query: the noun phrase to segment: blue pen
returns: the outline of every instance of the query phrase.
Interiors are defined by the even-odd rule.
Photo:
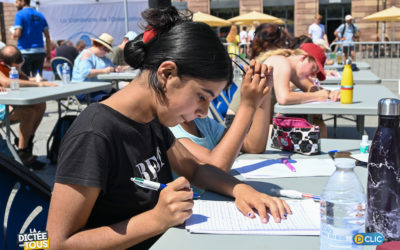
[[[148,189],[154,190],[156,191],[161,190],[166,187],[167,187],[167,185],[151,181],[142,179],[140,178],[135,177],[129,179],[137,185],[143,188]],[[198,194],[194,193],[193,194],[193,198],[199,198],[200,196]]]
[[[317,78],[314,79],[314,83],[317,87],[319,91],[320,90],[320,86],[319,82]]]

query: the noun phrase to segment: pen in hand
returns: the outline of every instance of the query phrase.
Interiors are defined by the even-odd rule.
[[[315,78],[314,81],[314,83],[318,90],[320,90],[320,84],[317,78]]]
[[[295,167],[291,164],[290,164],[286,158],[282,158],[280,159],[283,164],[289,168],[290,171],[291,169],[291,172],[296,172],[296,171]]]
[[[129,179],[137,185],[143,188],[157,191],[160,190],[168,186],[165,184],[164,184],[143,179],[135,177],[133,177]],[[193,192],[193,198],[199,198],[201,197],[197,194]]]

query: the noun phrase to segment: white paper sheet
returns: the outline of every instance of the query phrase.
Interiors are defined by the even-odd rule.
[[[219,201],[195,200],[193,211],[193,215],[186,221],[185,226],[192,233],[227,234],[248,234],[271,235],[319,235],[320,225],[320,204],[310,200],[305,200],[299,201],[287,200],[293,214],[289,215],[286,220],[281,220],[281,223],[275,223],[271,215],[267,224],[262,223],[258,215],[254,219],[244,216],[237,208],[233,201]]]
[[[297,160],[289,159],[288,162],[293,165],[297,172],[292,172],[285,164],[281,163],[280,159],[272,159],[254,160],[242,159],[238,158],[234,163],[232,168],[241,174],[244,178],[248,179],[255,178],[275,178],[294,177],[317,176],[330,176],[335,170],[334,162],[330,159],[295,159]]]

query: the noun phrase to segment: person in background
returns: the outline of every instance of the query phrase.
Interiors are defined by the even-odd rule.
[[[76,44],[75,46],[79,53],[83,51],[86,47],[86,45],[85,41],[81,40],[79,40]]]
[[[360,36],[360,31],[357,25],[353,23],[353,17],[350,15],[346,15],[345,19],[345,23],[340,25],[335,31],[334,34],[339,42],[340,43],[342,43],[344,55],[345,55],[345,59],[347,59],[350,53],[351,58],[354,59],[354,41],[356,41]]]
[[[173,7],[158,9],[148,9],[141,14],[148,24],[145,32],[125,46],[124,55],[128,64],[141,70],[141,74],[128,85],[103,102],[90,105],[76,119],[65,136],[61,145],[54,187],[51,199],[46,229],[54,249],[149,249],[162,233],[170,228],[181,224],[192,215],[193,195],[190,183],[205,189],[217,192],[234,198],[239,211],[247,217],[255,218],[256,209],[262,223],[268,223],[267,209],[272,214],[271,219],[278,223],[285,219],[285,213],[291,213],[286,201],[259,192],[225,172],[211,165],[202,163],[176,139],[168,128],[182,122],[206,116],[211,99],[218,95],[232,79],[232,67],[230,58],[215,32],[205,23],[193,22]],[[261,78],[266,68],[254,63],[246,73],[245,78],[251,80],[250,88],[266,88],[266,81]],[[134,184],[130,179],[134,177],[169,184],[160,191],[145,189]],[[182,177],[172,180],[172,171]]]
[[[73,66],[74,62],[74,61],[79,54],[78,50],[74,47],[72,42],[69,40],[64,40],[61,44],[56,50],[56,56],[59,57],[64,57],[68,59],[72,64]]]
[[[114,65],[121,66],[127,66],[127,64],[124,59],[123,51],[125,47],[126,43],[134,39],[137,35],[136,33],[132,31],[128,31],[125,35],[122,42],[118,46],[114,46],[111,51],[111,52],[107,54],[107,56],[111,61]]]
[[[315,43],[317,40],[321,39],[325,40],[326,43],[329,44],[327,36],[325,30],[324,25],[321,24],[321,19],[322,21],[323,16],[319,14],[316,14],[314,18],[314,23],[309,26],[308,30],[308,34],[311,39],[312,37],[312,41]]]
[[[97,75],[102,74],[107,74],[115,71],[115,66],[106,56],[107,53],[111,52],[114,39],[112,36],[106,33],[102,33],[98,38],[91,38],[93,45],[90,47],[82,51],[75,60],[74,63],[71,82],[96,81],[100,81],[97,79]],[[96,102],[108,97],[111,93],[107,91],[98,91],[90,93],[90,102]],[[81,94],[76,96],[79,101],[83,102],[87,101],[87,94]]]
[[[43,65],[43,70],[48,71],[52,71],[51,66],[51,61],[56,55],[56,50],[58,47],[57,43],[53,40],[51,40],[50,43],[50,58],[48,59],[46,58]],[[36,76],[37,72],[36,71],[34,75],[33,73],[33,76]]]
[[[18,129],[19,136],[15,141],[18,150],[17,151],[18,155],[21,159],[23,164],[28,167],[34,169],[41,169],[45,164],[41,162],[37,161],[37,156],[33,155],[33,142],[35,133],[43,117],[46,107],[46,103],[39,103],[34,105],[12,106],[11,121],[16,121],[20,122]],[[19,72],[19,79],[20,87],[44,87],[57,86],[56,84],[49,82],[41,82],[29,81],[27,76],[21,71],[21,67],[24,62],[22,55],[18,48],[12,45],[7,45],[0,50],[0,86],[6,88],[10,88],[10,82],[9,73],[12,67],[16,67]]]
[[[254,36],[253,42],[251,44],[251,53],[250,58],[253,59],[258,56],[262,52],[263,52],[280,48],[289,48],[291,41],[293,38],[287,30],[282,28],[276,24],[265,23],[258,26],[255,31]]]
[[[231,54],[239,54],[239,50],[238,46],[240,42],[240,38],[237,31],[237,27],[234,25],[232,25],[228,34],[226,38],[226,41],[229,43],[228,48],[228,53]],[[232,58],[235,56],[231,55]]]
[[[248,34],[247,31],[247,27],[245,26],[243,26],[242,29],[239,34],[240,42],[240,46],[239,50],[240,54],[244,56],[244,54],[247,50],[247,38]]]
[[[314,79],[321,81],[325,80],[325,75],[324,66],[326,58],[324,51],[318,45],[311,43],[305,43],[300,46],[300,49],[293,50],[281,49],[268,52],[261,54],[257,59],[260,63],[264,63],[268,65],[274,65],[274,96],[272,106],[277,102],[281,105],[289,105],[317,101],[338,101],[340,97],[340,91],[331,91],[324,89],[320,86],[314,84]],[[313,119],[315,123],[320,126],[322,139],[327,137],[327,130],[321,116],[320,120]],[[292,84],[302,91],[293,91]]]
[[[328,44],[327,44],[325,40],[321,39],[319,39],[314,43],[324,50],[324,52],[328,55],[330,54],[331,50],[331,49]],[[325,63],[326,65],[330,65],[334,64],[334,60],[331,60],[331,59],[327,57],[327,59]],[[328,72],[327,73],[326,71],[327,75],[329,75]]]
[[[51,52],[49,28],[46,19],[41,13],[30,7],[30,0],[16,0],[16,5],[18,12],[16,13],[14,26],[15,30],[12,35],[12,39],[18,40],[18,47],[24,58],[24,63],[21,68],[24,73],[29,76],[35,76],[38,69],[41,76],[45,57],[49,62],[51,57]],[[45,36],[46,46],[44,46],[43,35]]]

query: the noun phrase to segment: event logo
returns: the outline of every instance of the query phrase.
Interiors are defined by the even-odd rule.
[[[48,235],[47,231],[42,231],[44,232],[38,231],[38,232],[34,229],[29,232],[30,233],[20,234],[18,236],[18,240],[20,244],[21,247],[24,247],[24,250],[43,249],[48,249],[49,247],[49,242]]]
[[[353,236],[353,240],[355,244],[360,245],[378,245],[382,244],[384,240],[384,236],[382,234],[378,233],[358,233]]]

